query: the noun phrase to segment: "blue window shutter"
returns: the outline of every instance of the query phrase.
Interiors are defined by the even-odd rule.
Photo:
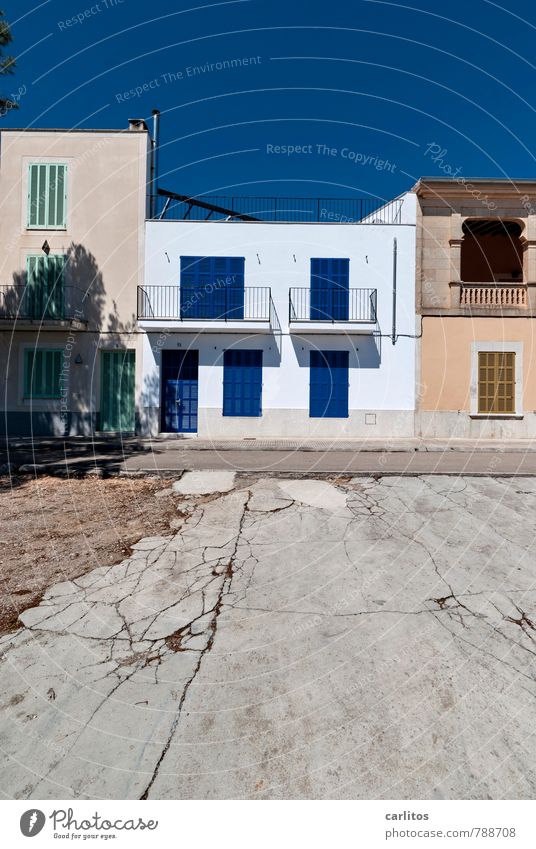
[[[224,352],[223,410],[223,416],[240,416],[257,417],[262,415],[262,350],[242,350],[232,349]]]
[[[319,417],[344,418],[348,417],[349,360],[349,355],[347,351],[310,351],[310,417]]]
[[[181,318],[216,319],[223,320],[244,319],[244,295],[245,261],[244,257],[215,257],[181,256],[180,284]]]
[[[349,319],[349,258],[311,258],[310,303],[310,320],[319,320],[344,321]]]

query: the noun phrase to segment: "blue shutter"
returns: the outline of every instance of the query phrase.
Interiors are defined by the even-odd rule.
[[[223,416],[240,416],[257,417],[262,415],[262,350],[242,350],[232,349],[224,352],[223,412]]]
[[[349,317],[349,259],[341,258],[311,258],[310,305],[310,320],[346,321]]]
[[[310,417],[322,417],[344,418],[348,417],[349,356],[348,351],[310,351]]]
[[[181,306],[181,318],[231,320],[244,319],[244,275],[245,259],[241,257],[216,257],[182,256],[180,276]]]

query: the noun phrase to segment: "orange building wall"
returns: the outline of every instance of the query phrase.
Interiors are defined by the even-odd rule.
[[[523,405],[525,412],[536,410],[536,320],[523,318],[423,317],[423,333],[421,343],[421,360],[420,411],[470,411],[471,354],[472,342],[498,342],[507,341],[523,343]]]

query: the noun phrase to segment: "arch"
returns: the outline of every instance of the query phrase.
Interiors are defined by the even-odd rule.
[[[480,283],[522,283],[524,279],[523,268],[523,234],[524,223],[516,219],[484,218],[465,219],[462,226],[463,236],[461,247],[461,278],[463,282]]]

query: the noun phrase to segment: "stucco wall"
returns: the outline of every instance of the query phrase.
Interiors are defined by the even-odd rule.
[[[162,330],[148,333],[144,346],[144,370],[139,406],[153,433],[158,430],[158,410],[160,403],[160,353],[161,349],[195,347],[200,353],[199,386],[200,434],[227,435],[301,435],[306,434],[387,436],[401,431],[412,434],[415,387],[415,333],[415,227],[409,223],[401,225],[309,224],[218,222],[180,222],[166,221],[146,223],[145,284],[150,285],[179,285],[180,255],[245,256],[245,286],[270,286],[282,329],[281,342],[271,334],[187,333],[178,321],[174,327],[162,321]],[[378,289],[378,324],[375,335],[290,333],[288,320],[289,287],[310,287],[310,257],[348,257],[350,261],[350,288],[372,287]],[[263,417],[257,420],[222,417],[223,349],[234,346],[264,350],[263,387]],[[349,420],[309,420],[309,354],[312,349],[348,349],[350,357]],[[393,239],[398,239],[398,267],[397,334],[401,334],[395,346],[391,344]],[[415,196],[407,195],[406,221],[414,220]]]
[[[423,321],[423,334],[421,342],[421,357],[422,367],[419,394],[420,427],[423,435],[494,436],[522,437],[536,435],[536,384],[534,377],[536,366],[536,323],[533,319],[442,317],[424,316]],[[523,417],[516,420],[484,419],[472,418],[471,386],[475,379],[474,368],[476,351],[482,347],[488,350],[516,350],[517,374],[521,379],[519,406],[517,412]]]
[[[88,307],[90,326],[113,330],[136,325],[136,286],[141,281],[144,229],[148,133],[135,131],[115,132],[31,132],[3,131],[0,140],[0,211],[2,220],[0,262],[0,280],[5,286],[13,281],[13,276],[25,272],[27,254],[40,253],[44,240],[48,241],[52,253],[68,253],[76,245],[75,264],[67,270],[66,285],[88,285],[93,279],[91,303]],[[67,186],[67,226],[65,230],[27,229],[28,164],[39,161],[66,163],[68,167]]]
[[[58,433],[61,404],[59,400],[29,401],[23,397],[22,366],[25,346],[61,347],[66,352],[65,363],[69,373],[67,406],[70,414],[69,432],[91,432],[100,403],[98,350],[109,347],[137,348],[136,301],[138,284],[143,280],[143,243],[146,197],[148,133],[139,131],[110,132],[25,131],[3,131],[1,135],[0,166],[0,282],[5,286],[25,282],[26,258],[28,254],[41,254],[45,238],[52,253],[68,254],[65,283],[71,299],[71,286],[77,289],[76,303],[81,305],[83,321],[74,326],[24,321],[0,320],[0,352],[2,364],[2,391],[3,429],[12,434],[27,432],[35,424],[36,432]],[[67,163],[67,217],[65,230],[27,229],[28,166],[30,162]],[[138,383],[141,379],[141,358],[138,354]],[[84,362],[75,365],[74,358],[79,354]]]

